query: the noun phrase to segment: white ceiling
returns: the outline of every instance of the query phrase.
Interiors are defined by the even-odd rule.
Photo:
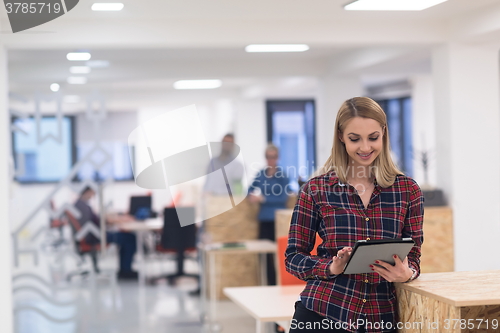
[[[90,8],[94,0],[80,0],[77,6],[67,14],[57,20],[60,24],[74,25],[79,21],[88,21],[105,20],[111,23],[122,21],[142,20],[149,21],[189,21],[196,25],[196,20],[205,21],[213,20],[218,21],[232,20],[237,21],[299,21],[326,21],[370,19],[407,21],[412,20],[446,20],[498,2],[497,0],[451,0],[423,11],[417,12],[370,12],[348,11],[343,10],[343,5],[353,1],[351,0],[261,0],[245,1],[223,0],[185,0],[181,1],[163,0],[119,0],[126,5],[121,12],[93,12]],[[35,30],[52,30],[47,26]],[[6,19],[6,13],[2,10],[1,18]]]
[[[162,104],[167,98],[203,98],[227,96],[253,97],[264,94],[312,94],[316,88],[318,79],[330,72],[360,76],[366,85],[404,78],[411,74],[430,72],[430,50],[434,45],[454,39],[484,38],[500,31],[500,4],[498,0],[452,0],[420,12],[346,12],[341,7],[350,0],[275,0],[271,1],[187,0],[180,1],[152,0],[123,0],[125,7],[122,12],[100,13],[90,11],[93,0],[80,0],[79,4],[67,14],[53,21],[22,33],[12,34],[4,11],[0,11],[0,42],[9,49],[9,79],[11,92],[30,96],[35,90],[48,93],[50,83],[59,82],[65,94],[85,94],[95,88],[110,96],[114,107],[133,109],[155,100]],[[67,52],[82,49],[90,51],[94,60],[109,60],[110,68],[92,70],[88,77],[88,84],[83,86],[69,85],[65,83],[71,65],[77,65],[65,59]],[[243,51],[244,46],[250,43],[309,43],[311,50],[303,53],[277,54],[250,54]],[[171,88],[174,80],[191,78],[221,78],[224,85],[216,92],[176,92]]]

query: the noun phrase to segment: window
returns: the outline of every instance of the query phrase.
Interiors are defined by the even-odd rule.
[[[266,102],[267,116],[267,140],[280,148],[280,164],[287,172],[289,178],[294,189],[298,190],[298,179],[305,180],[314,172],[316,160],[315,151],[315,105],[313,100],[292,101],[275,101],[271,100]]]
[[[123,181],[134,180],[128,144],[126,142],[114,141],[102,141],[100,144],[101,149],[96,149],[90,158],[94,163],[83,163],[78,172],[78,179],[83,180],[91,179],[100,181],[101,180],[112,179],[118,181]],[[79,160],[83,158],[94,148],[96,143],[92,141],[83,141],[78,143],[78,158]],[[96,171],[95,165],[100,169]]]
[[[57,117],[42,117],[38,127],[35,119],[33,117],[25,118],[13,118],[12,123],[17,130],[13,131],[12,138],[13,151],[16,171],[15,179],[20,182],[24,183],[39,182],[55,182],[59,181],[67,175],[75,162],[74,118],[69,116],[64,116],[59,127]]]
[[[90,152],[97,143],[87,137],[81,138],[81,133],[76,137],[76,126],[81,119],[71,116],[63,116],[60,129],[56,117],[42,117],[38,130],[35,118],[13,118],[12,123],[17,130],[13,131],[12,140],[16,172],[15,179],[22,183],[58,182],[68,175],[76,161],[80,160]],[[74,180],[102,180],[111,178],[118,181],[123,180],[133,180],[133,175],[128,143],[117,140],[102,140],[99,145],[101,149],[96,149],[90,158],[91,162],[82,163]],[[85,130],[82,126],[78,125],[78,129]],[[60,142],[54,138],[61,138]]]
[[[395,156],[398,165],[406,175],[413,177],[412,146],[412,123],[411,119],[412,115],[411,97],[406,97],[404,98],[390,99],[376,101],[381,105],[387,116],[390,141],[391,148]]]
[[[85,113],[76,114],[77,148],[77,157],[79,161],[86,157],[89,153],[93,152],[88,161],[82,164],[78,171],[77,176],[79,180],[91,180],[99,181],[107,179],[112,179],[116,181],[129,181],[134,179],[131,162],[127,138],[131,131],[138,126],[137,121],[137,114],[134,112],[124,112],[114,111],[107,114],[105,118],[99,120],[99,126],[96,127],[95,120],[89,119]]]

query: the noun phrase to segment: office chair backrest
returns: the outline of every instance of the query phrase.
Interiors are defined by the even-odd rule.
[[[174,249],[183,251],[189,248],[196,248],[196,225],[194,224],[195,218],[195,211],[194,207],[180,207],[178,208],[164,208],[164,224],[161,241],[161,244],[164,249]],[[182,215],[183,219],[188,219],[194,223],[181,227],[178,215],[178,213]]]
[[[285,253],[288,243],[288,236],[283,236],[278,238],[277,243],[277,248],[278,254],[277,252],[278,266],[278,285],[296,285],[305,284],[306,282],[298,278],[286,271],[285,262]],[[323,241],[316,232],[316,239],[314,248],[311,252],[311,255],[317,255],[317,246]]]

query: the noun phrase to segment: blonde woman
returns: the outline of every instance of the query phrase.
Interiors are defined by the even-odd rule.
[[[296,304],[290,332],[396,332],[397,327],[396,298],[393,282],[408,282],[418,277],[420,270],[420,250],[423,239],[422,225],[423,219],[423,196],[416,182],[402,173],[391,159],[386,114],[376,102],[366,97],[357,97],[343,102],[336,118],[334,140],[331,154],[324,167],[324,173],[308,181],[301,190],[292,218],[286,255],[286,265],[288,272],[308,282]],[[343,269],[357,240],[411,237],[416,244],[402,262],[397,256],[395,266],[377,261],[372,264],[372,274],[343,274]],[[318,247],[318,256],[309,255],[314,245],[317,232],[323,241]]]

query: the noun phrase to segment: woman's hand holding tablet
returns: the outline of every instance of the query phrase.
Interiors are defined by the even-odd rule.
[[[397,262],[402,265],[402,259],[406,257],[414,245],[414,241],[410,238],[405,238],[401,239],[397,239],[361,240],[356,242],[343,271],[344,274],[378,273],[390,270],[390,278],[399,280],[400,275],[408,273],[409,268],[407,263],[406,265],[408,269],[403,271],[399,265],[396,267]],[[378,268],[385,271],[377,271],[373,268]]]
[[[389,282],[405,282],[409,280],[413,275],[413,271],[409,268],[407,256],[402,262],[398,255],[394,255],[395,266],[382,260],[376,260],[373,265],[370,265],[373,271],[379,274],[386,280]]]
[[[344,248],[338,251],[336,257],[335,255],[332,259],[333,261],[329,268],[330,270],[330,275],[338,275],[342,273],[344,269],[345,266],[349,260],[352,252],[352,247],[344,247]]]

